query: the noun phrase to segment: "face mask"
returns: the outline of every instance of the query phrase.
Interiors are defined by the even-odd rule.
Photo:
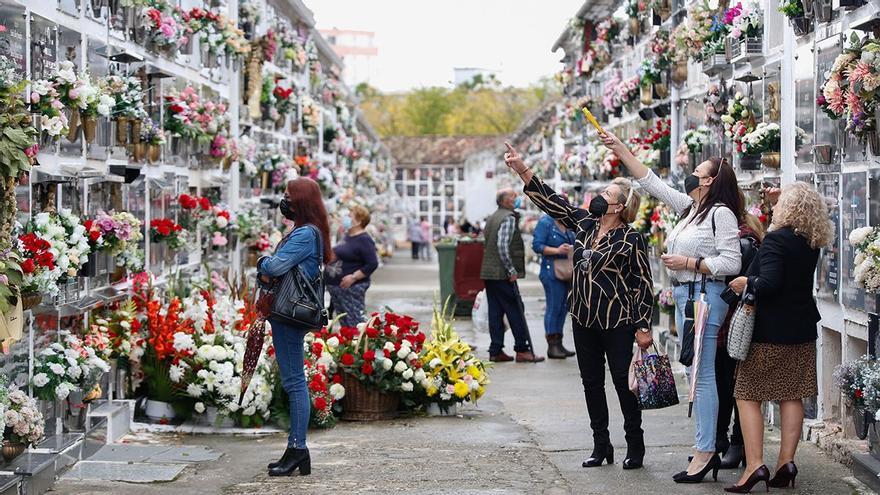
[[[697,176],[693,175],[688,175],[684,181],[685,193],[689,194],[700,186],[699,181],[701,180]]]
[[[283,198],[279,204],[279,210],[282,215],[286,218],[290,220],[294,220],[294,213],[291,209],[289,200],[287,198]]]
[[[514,205],[513,205],[515,209],[519,209],[522,208],[522,197],[517,197],[514,202]]]
[[[598,217],[604,216],[607,212],[609,207],[607,200],[601,195],[598,195],[591,199],[588,210],[593,216]]]
[[[347,230],[351,229],[352,225],[352,218],[347,216],[342,219],[342,225],[345,230]]]

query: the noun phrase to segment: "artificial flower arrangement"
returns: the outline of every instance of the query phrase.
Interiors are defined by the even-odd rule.
[[[838,365],[834,372],[834,377],[839,389],[847,403],[859,412],[866,412],[872,415],[874,419],[880,421],[880,362],[869,355],[865,355],[856,360]]]
[[[667,287],[659,291],[657,295],[657,305],[661,312],[669,314],[673,313],[675,306],[675,302],[672,287]]]
[[[249,208],[239,212],[236,217],[237,234],[241,242],[249,248],[259,251],[263,251],[269,248],[260,244],[265,234],[268,240],[268,233],[271,232],[272,225],[259,209]]]
[[[741,140],[742,146],[742,153],[752,155],[768,152],[779,152],[781,144],[780,126],[775,123],[762,123],[757,124],[754,130],[742,136]]]
[[[73,68],[73,63],[69,61],[62,61],[58,66],[55,73],[48,79],[33,81],[31,85],[30,101],[32,111],[40,115],[40,130],[50,137],[57,138],[68,131],[69,121],[64,111],[65,105],[62,100],[62,86],[71,85],[77,80],[76,74]]]
[[[258,145],[256,141],[247,134],[239,138],[237,145],[239,156],[239,160],[240,172],[244,174],[248,177],[254,177],[257,175],[258,171],[256,163],[258,154]]]
[[[23,95],[27,82],[21,78],[17,65],[5,56],[0,55],[0,127],[3,131],[0,135],[0,177],[17,179],[21,173],[29,171],[39,150],[36,140],[38,134],[36,130],[31,124],[31,118],[26,106]],[[10,195],[11,205],[14,205],[14,181],[6,181],[4,193]],[[15,211],[10,211],[10,223]]]
[[[735,42],[744,41],[748,38],[754,38],[763,36],[763,28],[762,11],[757,6],[747,3],[738,2],[737,4],[727,9],[723,15],[723,22],[728,28],[730,36]]]
[[[109,364],[97,354],[95,349],[87,345],[79,338],[66,331],[61,331],[58,336],[59,340],[40,352],[35,363],[32,381],[35,395],[42,400],[66,399],[71,391],[82,391],[85,395],[92,391],[98,384],[103,373],[111,371]]]
[[[110,114],[115,118],[142,120],[148,117],[144,104],[144,91],[141,85],[141,80],[137,77],[125,75],[110,75],[98,81],[98,85],[101,91],[106,95],[114,99]]]
[[[621,31],[621,25],[615,18],[609,17],[596,25],[595,31],[596,35],[595,39],[591,44],[594,48],[596,52],[596,56],[602,63],[606,64],[610,62],[611,58],[611,45],[617,41]]]
[[[656,59],[652,58],[645,58],[640,65],[637,71],[640,85],[643,87],[649,87],[662,81],[662,69]]]
[[[340,343],[332,353],[342,372],[364,384],[369,388],[383,392],[412,392],[416,383],[413,379],[421,366],[419,355],[426,337],[419,329],[419,324],[410,317],[387,313],[381,315],[374,313],[368,322],[361,324],[357,327],[342,327],[327,338],[336,337]]]
[[[730,32],[730,25],[725,23],[723,14],[719,13],[715,13],[711,15],[711,20],[709,24],[708,36],[703,41],[702,54],[702,58],[707,58],[717,54],[724,54],[726,49],[726,44],[728,36]]]
[[[647,130],[647,135],[644,139],[644,143],[649,145],[655,150],[667,153],[670,148],[671,120],[668,118],[659,118],[656,123],[655,126]]]
[[[603,106],[608,114],[613,113],[622,108],[622,103],[619,99],[617,88],[617,86],[621,84],[621,77],[619,72],[616,71],[604,82],[602,102]]]
[[[877,104],[877,92],[880,87],[880,41],[868,38],[861,39],[855,32],[850,39],[850,43],[846,50],[837,57],[831,68],[825,75],[825,81],[817,101],[818,106],[832,119],[846,118],[846,131],[862,139],[877,128],[874,115]]]
[[[617,99],[622,106],[627,106],[637,101],[639,97],[639,87],[641,83],[641,78],[637,75],[630,78],[623,79],[616,89],[617,91]]]
[[[224,49],[225,41],[222,34],[221,15],[204,9],[199,7],[195,7],[187,11],[182,14],[182,20],[193,35],[197,35],[200,43],[200,48],[204,48],[208,52],[213,55],[217,55]]]
[[[20,267],[22,274],[21,293],[51,293],[61,275],[55,264],[55,257],[50,250],[51,244],[46,240],[33,233],[20,235],[17,242],[19,255],[12,259],[20,260]],[[10,259],[6,259],[3,263],[9,263]]]
[[[137,307],[134,299],[128,299],[108,308],[104,311],[93,315],[89,326],[90,330],[88,335],[103,335],[107,345],[100,354],[103,358],[121,361],[126,361],[130,363],[139,362],[143,355],[145,340],[141,332],[142,325],[137,316]]]
[[[166,112],[164,130],[170,132],[172,136],[193,139],[198,139],[202,137],[204,133],[197,119],[196,109],[199,108],[201,102],[196,90],[192,86],[188,86],[179,92],[172,92],[165,96]]]
[[[150,238],[151,242],[162,243],[166,243],[171,251],[179,251],[186,247],[187,243],[188,233],[178,224],[169,218],[157,218],[151,220],[150,227]]]
[[[294,69],[297,72],[304,70],[309,60],[309,55],[306,49],[306,45],[293,33],[285,33],[281,43],[284,56],[284,59],[291,62]]]
[[[184,46],[190,41],[192,34],[191,30],[184,20],[182,11],[177,7],[164,0],[148,0],[140,10],[138,18],[138,27],[146,32],[148,43],[167,53],[171,53]]]
[[[30,397],[16,386],[11,384],[5,393],[7,401],[2,422],[4,426],[3,440],[7,440],[12,444],[22,444],[26,446],[37,444],[44,437],[44,419],[36,400]]]
[[[629,141],[631,151],[636,158],[647,167],[652,168],[659,166],[661,158],[661,152],[653,147],[652,143],[645,141],[647,140],[634,135]]]
[[[665,248],[664,243],[675,227],[679,220],[679,216],[665,204],[658,204],[654,209],[650,219],[651,223],[649,245]]]
[[[698,154],[702,152],[703,148],[709,144],[710,134],[708,127],[701,125],[696,128],[689,129],[682,134],[682,142],[686,145],[689,152],[694,154]]]
[[[43,212],[33,216],[26,226],[24,234],[18,237],[23,261],[21,267],[24,273],[23,292],[36,292],[55,296],[59,292],[58,283],[75,276],[85,262],[91,250],[85,226],[81,224],[79,218],[66,209],[61,209],[57,213]]]
[[[755,117],[751,105],[751,99],[738,91],[728,103],[727,112],[720,117],[724,127],[725,134],[733,143],[737,153],[745,153],[746,151],[742,140],[744,136],[755,129]]]
[[[117,265],[122,266],[132,271],[137,270],[138,266],[137,260],[143,257],[139,249],[139,243],[143,238],[141,231],[142,222],[130,213],[112,211],[108,213],[99,210],[94,219],[89,219],[84,222],[90,241],[96,242],[100,241],[100,245],[96,246],[99,250],[106,251],[112,256],[117,258]]]
[[[685,22],[678,24],[672,33],[672,39],[675,46],[675,60],[679,62],[689,58],[695,61],[702,61],[705,53],[704,49],[706,42],[716,36],[713,32],[713,10],[706,1],[702,0],[694,3],[688,8]]]
[[[706,121],[708,125],[719,126],[723,124],[721,117],[725,112],[727,108],[725,99],[725,95],[722,91],[721,87],[717,84],[711,84],[703,100],[705,107]]]
[[[650,233],[651,223],[651,216],[658,201],[650,197],[640,202],[635,220],[630,225],[637,231],[642,234],[647,238]]]
[[[853,277],[856,283],[867,292],[873,294],[880,294],[880,227],[861,227],[850,232],[848,239],[850,245],[854,247],[856,255],[854,261]]]
[[[262,10],[260,3],[256,0],[242,0],[239,4],[239,13],[238,17],[240,24],[244,25],[245,24],[249,25],[251,32],[255,26],[258,25],[261,18]]]
[[[421,384],[428,403],[436,403],[444,413],[451,407],[468,402],[475,402],[484,395],[486,386],[489,382],[485,363],[474,355],[472,348],[460,338],[454,329],[451,312],[446,304],[442,309],[435,306],[433,313],[431,339],[425,343],[420,357],[421,367],[414,372],[413,379]]]
[[[141,133],[140,135],[141,141],[149,145],[156,146],[160,146],[166,144],[166,139],[164,131],[156,122],[149,118],[146,118],[143,122]]]
[[[650,52],[653,56],[658,70],[662,70],[668,68],[671,64],[673,56],[672,49],[672,41],[670,32],[662,29],[655,32],[650,43]]]
[[[199,223],[201,228],[210,234],[209,242],[213,249],[218,249],[228,244],[228,230],[232,224],[231,216],[229,211],[218,206],[214,206],[202,215]]]
[[[335,322],[331,322],[327,327],[318,332],[307,334],[304,342],[305,362],[305,369],[309,392],[311,405],[310,423],[314,426],[322,428],[332,427],[336,422],[336,413],[340,412],[339,402],[345,395],[345,389],[334,354],[340,343],[340,339],[327,329],[335,327]]]
[[[316,132],[320,124],[322,117],[322,110],[319,104],[309,95],[305,94],[302,98],[302,121],[303,129],[307,132],[312,133]]]

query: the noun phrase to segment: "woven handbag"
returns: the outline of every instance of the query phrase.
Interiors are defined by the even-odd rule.
[[[748,354],[753,335],[755,320],[755,311],[754,296],[749,290],[747,286],[730,321],[727,338],[727,351],[730,357],[739,361],[744,361]]]

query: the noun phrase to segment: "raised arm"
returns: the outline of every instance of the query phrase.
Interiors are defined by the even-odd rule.
[[[644,165],[635,157],[627,146],[616,136],[606,131],[602,138],[603,144],[617,156],[643,189],[651,195],[670,206],[675,211],[680,214],[693,203],[693,199],[686,194],[671,187],[662,180],[650,169]]]
[[[523,191],[537,207],[555,219],[560,221],[567,228],[576,230],[580,221],[591,216],[588,211],[574,207],[570,203],[542,181],[524,164],[521,157],[509,143],[505,143],[509,151],[505,155],[505,163],[518,174],[525,184]]]

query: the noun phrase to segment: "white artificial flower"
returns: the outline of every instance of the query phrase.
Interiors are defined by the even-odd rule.
[[[58,375],[64,375],[65,371],[64,367],[59,364],[55,363],[50,363],[49,366],[50,371],[55,374]]]
[[[402,378],[406,380],[408,380],[413,377],[414,373],[413,373],[412,369],[406,369],[402,374]]]
[[[401,384],[401,390],[405,392],[411,392],[413,389],[413,383],[411,382],[405,382]]]
[[[55,395],[57,399],[63,400],[67,398],[70,392],[70,390],[67,383],[63,383],[56,386],[55,391]]]
[[[38,387],[42,387],[46,385],[49,381],[49,380],[48,376],[44,373],[39,373],[33,377],[33,382],[34,386]]]
[[[339,400],[343,398],[345,394],[345,390],[344,386],[338,383],[333,383],[329,388],[329,392],[335,400]]]
[[[187,394],[192,397],[197,398],[201,397],[205,390],[200,386],[191,382],[187,387]]]
[[[406,359],[410,352],[410,348],[401,346],[397,353],[397,357],[400,359]]]
[[[408,369],[408,367],[406,363],[402,361],[398,361],[394,367],[394,371],[398,373],[403,373],[404,371]]]
[[[176,365],[172,365],[169,369],[169,376],[170,380],[174,383],[179,383],[184,373],[184,369],[180,366]]]
[[[216,217],[215,221],[217,228],[223,229],[227,227],[228,225],[228,221],[225,217],[221,216],[217,216],[219,217]]]
[[[386,342],[386,343],[383,348],[383,349],[388,351],[393,353],[395,345],[391,342]]]
[[[195,345],[192,335],[181,332],[177,332],[174,336],[173,346],[175,350],[179,352],[181,351],[194,349]]]
[[[82,375],[83,369],[79,366],[74,365],[67,369],[67,376],[72,380],[78,380]]]
[[[249,406],[249,407],[243,410],[242,413],[245,416],[251,416],[255,414],[257,409],[253,406]]]
[[[429,366],[432,368],[435,368],[441,365],[442,363],[442,361],[438,358],[434,358],[429,362]]]
[[[392,361],[389,359],[384,359],[382,362],[382,368],[386,371],[390,370],[392,367]]]
[[[423,369],[419,369],[418,368],[414,374],[414,380],[417,382],[422,382],[426,379],[426,374]]]
[[[195,409],[196,413],[201,414],[205,412],[206,408],[204,403],[202,402],[197,402],[194,406],[194,411]]]

